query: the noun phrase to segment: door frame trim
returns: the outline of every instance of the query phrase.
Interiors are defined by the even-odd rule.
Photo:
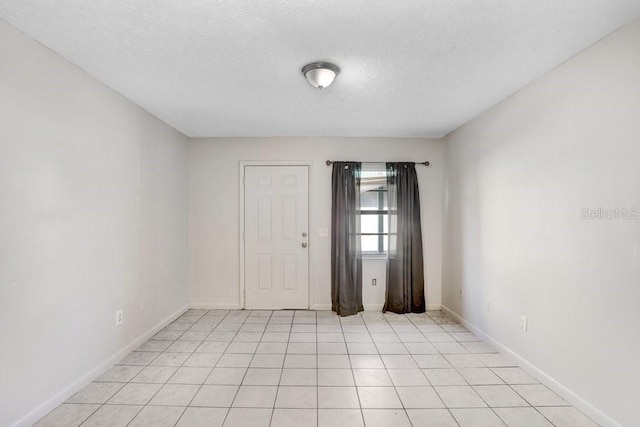
[[[238,237],[239,243],[239,279],[239,305],[241,309],[246,309],[245,276],[245,245],[243,236],[245,231],[245,189],[244,182],[245,168],[253,166],[306,166],[308,175],[307,189],[308,219],[309,251],[307,251],[308,263],[308,272],[308,294],[307,309],[313,307],[312,302],[313,288],[311,270],[311,257],[310,253],[312,249],[311,239],[312,235],[311,231],[311,211],[310,206],[311,168],[314,162],[310,160],[301,160],[263,161],[259,160],[253,161],[244,161],[239,161],[238,175],[239,195],[239,233]]]

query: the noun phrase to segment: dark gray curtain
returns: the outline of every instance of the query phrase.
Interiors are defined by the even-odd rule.
[[[334,162],[332,176],[332,258],[331,263],[332,285],[332,308],[338,315],[345,316],[356,314],[363,310],[362,295],[362,260],[359,211],[360,207],[360,188],[361,162]]]
[[[387,185],[389,204],[389,242],[387,264],[387,284],[385,305],[382,311],[389,311],[397,313],[421,313],[425,311],[424,285],[424,274],[419,192],[415,164],[410,162],[395,162],[386,164],[387,176]]]

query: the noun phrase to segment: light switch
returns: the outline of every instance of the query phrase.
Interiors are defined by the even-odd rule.
[[[320,227],[322,228],[319,228],[318,233],[319,237],[328,237],[328,228],[324,227]]]

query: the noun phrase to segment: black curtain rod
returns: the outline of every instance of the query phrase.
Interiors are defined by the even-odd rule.
[[[430,167],[430,162],[426,161],[424,162],[415,162],[415,164],[423,165],[428,167],[429,165]],[[327,166],[330,166],[331,164],[335,162],[336,161],[327,160],[326,163]],[[373,163],[382,163],[380,162],[370,162]]]

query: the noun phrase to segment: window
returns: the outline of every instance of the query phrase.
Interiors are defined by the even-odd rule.
[[[382,255],[386,254],[388,246],[388,210],[389,210],[386,179],[385,163],[369,163],[367,164],[362,164],[361,177],[361,198],[360,202],[361,238],[362,253],[365,255]]]

